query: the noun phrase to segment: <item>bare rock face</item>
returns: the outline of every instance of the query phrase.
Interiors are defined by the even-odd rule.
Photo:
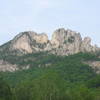
[[[18,68],[16,65],[13,65],[9,63],[2,60],[0,60],[0,71],[7,72],[5,71],[13,72],[19,69]]]
[[[11,50],[18,50],[25,53],[30,53],[39,51],[43,51],[41,50],[43,49],[47,46],[44,46],[47,44],[48,40],[48,36],[46,34],[42,33],[43,34],[38,34],[34,32],[30,32],[32,31],[28,32],[25,32],[21,33],[13,39],[10,46]]]
[[[48,36],[44,33],[37,35],[33,38],[35,39],[37,43],[43,44],[48,42]]]
[[[16,37],[15,38],[12,42],[10,47],[11,47],[12,50],[15,50],[24,51],[28,53],[32,53],[32,49],[30,43],[31,40],[29,38],[27,34],[24,34],[22,33]]]
[[[18,35],[11,41],[10,46],[10,51],[17,50],[15,51],[19,51],[25,54],[27,53],[31,53],[48,51],[50,53],[51,53],[59,55],[68,55],[77,53],[82,52],[95,52],[100,51],[100,48],[96,47],[98,46],[92,46],[91,43],[91,39],[89,37],[85,37],[82,41],[82,38],[80,34],[80,33],[73,31],[68,29],[68,30],[63,29],[65,28],[62,28],[58,29],[53,33],[52,38],[53,39],[49,40],[47,35],[45,33],[39,34],[38,34],[35,32],[30,31],[26,32],[23,32]]]
[[[74,31],[62,29],[59,29],[55,31],[52,37],[51,44],[52,42],[53,48],[57,49],[56,50],[56,53],[59,55],[65,55],[72,54],[80,52],[80,48],[82,40],[82,39],[79,33],[74,32]]]
[[[59,29],[55,31],[52,36],[51,42],[55,49],[56,48],[57,48],[64,43],[64,39],[66,35],[65,29]]]
[[[86,36],[82,42],[81,47],[81,51],[84,52],[98,52],[100,50],[96,45],[94,46],[91,45],[91,38],[87,37]]]
[[[91,42],[91,38],[87,37],[86,36],[82,42],[81,47],[82,52],[91,52],[92,50]]]
[[[97,74],[100,74],[100,61],[88,61],[83,63],[90,65],[94,70]]]

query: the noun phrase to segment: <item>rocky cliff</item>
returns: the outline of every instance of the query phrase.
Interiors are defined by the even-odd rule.
[[[67,55],[67,56],[70,55],[75,54],[81,52],[85,53],[87,52],[98,53],[100,52],[100,48],[99,48],[95,45],[96,46],[91,45],[91,38],[87,37],[86,36],[83,40],[82,38],[80,34],[80,33],[70,30],[69,29],[65,30],[64,28],[60,28],[60,29],[55,30],[52,36],[51,40],[49,40],[47,35],[45,34],[47,33],[36,34],[38,33],[34,32],[31,31],[19,33],[15,38],[5,44],[1,46],[0,47],[0,71],[8,71],[12,72],[20,69],[17,65],[19,64],[19,58],[15,58],[17,57],[21,57],[21,56],[18,55],[29,54],[34,53],[45,52],[51,54],[62,55],[60,56]],[[24,64],[22,68],[21,69],[28,69],[29,67],[28,65],[24,66]],[[20,58],[21,61],[22,59],[21,64],[29,59],[27,57],[24,61],[22,57],[21,60]],[[98,63],[95,65],[98,70],[99,68],[99,70],[98,74],[100,71],[100,66],[97,67]],[[89,64],[91,67],[93,64],[87,63],[85,64]],[[16,62],[17,62],[17,64],[13,63]],[[32,57],[31,59],[33,59]],[[95,68],[94,66],[93,68]]]
[[[77,53],[82,52],[96,52],[100,50],[97,46],[92,46],[91,43],[91,39],[88,37],[84,37],[86,38],[82,39],[81,34],[74,31],[68,29],[68,30],[63,29],[65,28],[61,28],[59,29],[58,29],[53,33],[52,38],[53,39],[49,40],[47,35],[45,33],[39,34],[38,34],[35,32],[30,31],[26,32],[23,32],[19,34],[12,40],[10,42],[6,49],[9,49],[10,52],[17,51],[18,51],[22,54],[32,53],[48,51],[50,53],[56,54],[59,55],[68,55]],[[5,46],[2,47],[5,48]]]

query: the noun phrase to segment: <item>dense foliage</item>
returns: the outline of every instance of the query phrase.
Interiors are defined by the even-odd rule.
[[[0,59],[2,59],[11,63],[14,64],[18,65],[20,69],[21,68],[26,66],[30,66],[30,69],[26,70],[22,70],[11,73],[7,72],[3,73],[0,74],[0,100],[100,100],[100,75],[97,75],[92,68],[88,65],[83,63],[84,61],[91,60],[100,60],[97,56],[93,54],[85,53],[86,54],[81,53],[69,56],[65,56],[61,57],[62,56],[57,56],[46,53],[38,53],[34,54],[30,54],[21,56],[13,55],[9,54],[9,56],[5,54],[6,55],[0,55]]]
[[[0,76],[0,100],[12,100],[12,95],[11,90],[8,84],[2,79],[1,74]]]

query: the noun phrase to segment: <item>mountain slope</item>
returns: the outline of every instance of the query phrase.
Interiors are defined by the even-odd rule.
[[[88,54],[81,53],[69,56],[58,56],[52,55],[45,53],[39,53],[33,54],[35,53],[31,54],[30,54],[23,56],[17,57],[13,57],[15,56],[5,59],[5,60],[13,64],[17,65],[19,69],[23,69],[26,67],[24,66],[29,66],[29,69],[25,70],[23,70],[17,71],[13,73],[9,73],[9,72],[4,73],[5,79],[9,80],[13,83],[18,83],[23,80],[26,79],[31,80],[31,79],[36,77],[41,76],[42,73],[47,73],[49,71],[54,71],[58,73],[59,73],[60,76],[65,79],[69,81],[70,82],[78,82],[85,81],[92,78],[96,76],[95,70],[94,70],[88,65],[83,63],[84,61],[93,60],[91,61],[96,60],[98,60],[99,61],[100,59],[96,58],[98,57],[92,54],[90,54],[86,53]]]
[[[0,100],[53,100],[100,100],[100,66],[98,66],[100,61],[100,57],[99,48],[95,47],[90,44],[90,39],[86,38],[82,40],[80,35],[79,34],[72,31],[62,29],[58,29],[60,30],[55,31],[51,40],[48,40],[46,35],[42,34],[43,35],[39,35],[36,33],[30,32],[26,32],[22,33],[17,36],[12,40],[5,44],[0,47],[0,96]]]
[[[83,41],[80,34],[74,31],[68,30],[66,30],[62,28],[60,29],[58,29],[53,33],[52,38],[53,39],[49,40],[47,35],[45,33],[39,34],[38,34],[35,32],[30,32],[32,31],[27,32],[23,32],[19,34],[12,40],[7,43],[3,44],[5,45],[0,46],[0,62],[4,62],[2,63],[0,63],[0,71],[10,71],[12,72],[21,69],[29,69],[31,66],[32,65],[39,67],[41,67],[41,63],[42,63],[40,59],[46,59],[46,55],[50,54],[52,55],[53,53],[56,57],[57,55],[62,56],[66,56],[79,53],[81,52],[86,53],[92,53],[96,54],[100,52],[100,48],[91,45],[91,39],[87,37],[83,38],[85,39]],[[39,55],[38,57],[34,57],[31,55]],[[46,66],[49,66],[50,64],[51,63],[47,63]],[[37,66],[38,61],[40,61],[40,65],[38,64]],[[99,67],[97,66],[96,68],[100,68],[100,65]],[[50,58],[53,59],[55,58]]]

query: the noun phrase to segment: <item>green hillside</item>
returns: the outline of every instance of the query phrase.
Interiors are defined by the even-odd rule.
[[[97,57],[97,55],[88,53],[79,53],[74,55],[66,56],[58,56],[50,54],[48,54],[48,52],[42,52],[34,54],[29,54],[21,56],[13,55],[9,53],[10,54],[0,54],[0,58],[13,64],[17,64],[20,69],[20,71],[17,71],[12,73],[8,72],[0,73],[0,87],[3,87],[1,88],[0,89],[0,100],[100,100],[100,75],[97,75],[93,69],[88,65],[83,63],[84,61],[93,60],[100,60],[100,58]],[[22,70],[22,68],[25,66],[29,66],[30,68],[26,70]]]

